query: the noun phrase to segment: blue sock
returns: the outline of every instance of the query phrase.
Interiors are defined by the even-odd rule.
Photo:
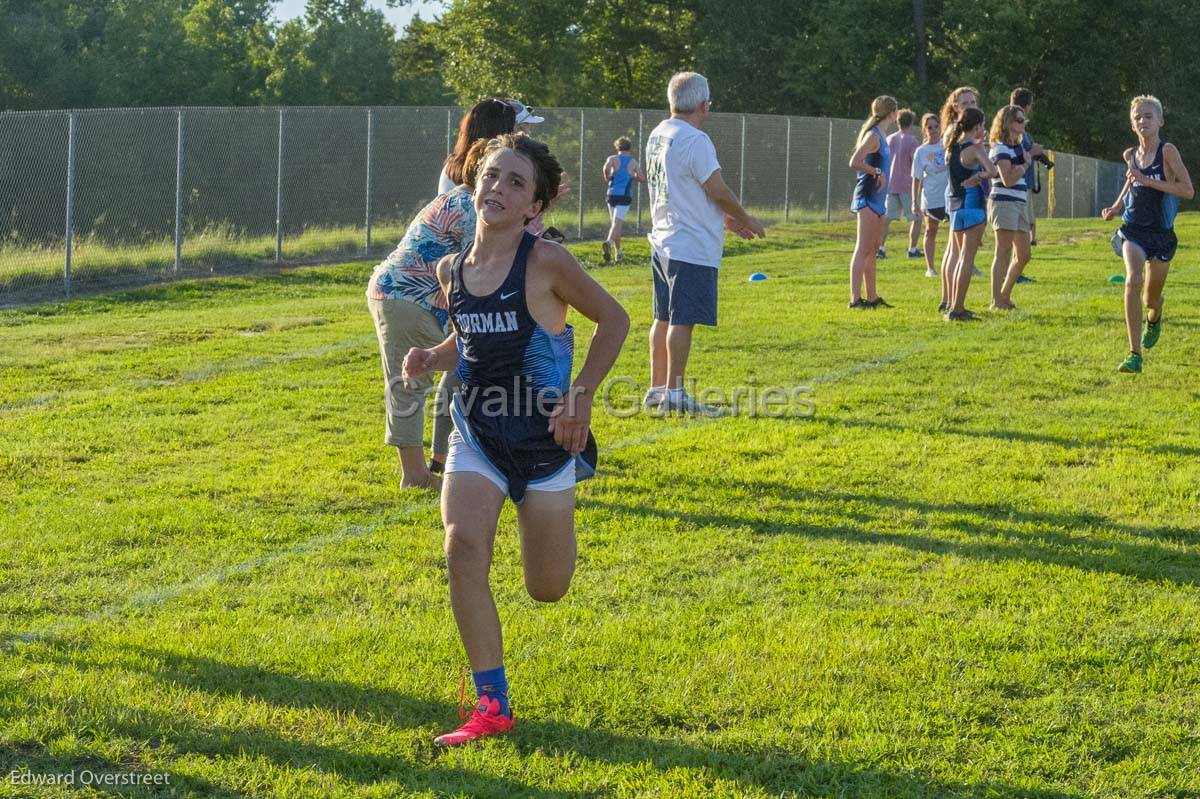
[[[500,710],[505,715],[512,716],[508,698],[508,684],[503,665],[487,671],[473,672],[472,675],[477,695],[497,699],[500,704]]]

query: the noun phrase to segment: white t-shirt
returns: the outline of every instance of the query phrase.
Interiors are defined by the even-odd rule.
[[[446,167],[443,166],[439,175],[438,190],[438,195],[443,194],[453,189],[455,185],[447,175]]]
[[[653,226],[647,238],[658,253],[666,258],[715,268],[719,266],[723,249],[725,213],[706,195],[702,184],[720,168],[714,145],[707,134],[685,121],[672,118],[659,123],[647,140],[644,170],[647,178]]]
[[[945,197],[948,181],[948,172],[944,146],[939,142],[920,145],[914,153],[911,173],[913,179],[922,181],[921,194],[921,207],[923,211],[932,208],[944,208],[946,204]]]

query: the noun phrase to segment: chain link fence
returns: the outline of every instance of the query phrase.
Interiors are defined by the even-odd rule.
[[[412,215],[434,196],[441,164],[454,141],[462,109],[441,107],[319,108],[168,108],[0,113],[0,303],[16,303],[187,276],[238,272],[264,266],[385,255],[399,239]],[[752,212],[769,223],[846,220],[855,175],[845,166],[861,123],[852,120],[714,113],[704,127],[715,143],[725,179]],[[630,137],[640,161],[647,135],[666,115],[663,110],[539,109],[546,121],[530,129],[549,144],[567,171],[570,190],[548,215],[548,223],[579,239],[603,236],[609,225],[601,167],[618,135]],[[1120,191],[1124,165],[1061,153],[1052,172],[1039,167],[1043,190],[1034,200],[1038,217],[1093,216]],[[639,184],[627,226],[644,232],[649,216],[645,187]]]

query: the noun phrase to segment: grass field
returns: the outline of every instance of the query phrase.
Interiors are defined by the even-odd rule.
[[[1109,225],[1089,220],[1043,222],[1031,272],[1040,282],[1016,290],[1017,312],[955,327],[936,316],[936,289],[913,260],[881,261],[880,290],[897,308],[859,313],[845,309],[849,224],[775,228],[764,243],[732,243],[721,273],[721,327],[698,332],[689,371],[705,386],[810,386],[814,416],[688,420],[596,415],[602,474],[578,489],[579,568],[569,595],[556,605],[539,605],[524,595],[511,507],[503,514],[493,573],[518,724],[516,735],[438,754],[430,738],[454,726],[462,654],[449,609],[436,498],[398,490],[395,454],[382,445],[382,379],[363,292],[370,262],[175,284],[0,315],[0,796],[507,797],[1200,797],[1200,329],[1195,251],[1200,219],[1186,214],[1177,225],[1183,246],[1168,285],[1164,334],[1139,377],[1115,372],[1125,348]],[[593,273],[630,309],[634,329],[615,371],[645,385],[650,286],[644,241],[629,244],[630,263]],[[160,774],[168,786],[81,789],[82,774]],[[75,774],[77,785],[35,788],[20,781]],[[982,280],[969,306],[987,308]],[[577,250],[594,265],[597,246]]]

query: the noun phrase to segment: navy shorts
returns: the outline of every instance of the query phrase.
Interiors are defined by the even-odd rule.
[[[718,268],[694,264],[665,257],[652,249],[653,295],[653,315],[656,320],[665,321],[673,325],[691,325],[698,324],[712,326],[717,325],[717,304]]]
[[[927,208],[923,211],[926,215],[940,222],[944,222],[949,220],[949,216],[946,211],[945,207],[939,207],[935,208]]]
[[[1146,258],[1168,263],[1174,259],[1178,243],[1176,234],[1170,229],[1166,230],[1134,227],[1127,225],[1122,225],[1114,236],[1112,241],[1113,247],[1119,257],[1123,257],[1121,240],[1127,241],[1139,247],[1144,253]]]

